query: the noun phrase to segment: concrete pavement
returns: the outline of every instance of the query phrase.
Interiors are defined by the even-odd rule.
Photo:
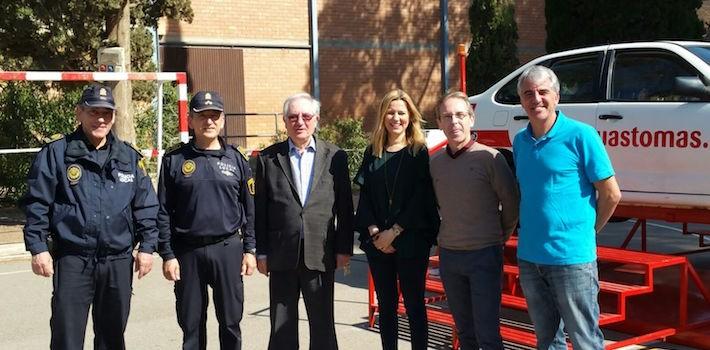
[[[47,349],[50,340],[49,325],[51,289],[51,279],[32,275],[28,259],[0,262],[0,306],[0,349]],[[181,332],[177,324],[174,309],[174,297],[172,283],[165,280],[160,272],[161,260],[156,257],[153,271],[141,280],[135,279],[131,313],[126,332],[127,349],[178,349],[181,345]],[[335,302],[336,312],[336,327],[340,349],[379,349],[379,333],[367,327],[367,286],[365,257],[360,253],[354,257],[351,274],[345,277],[340,270],[336,276]],[[245,277],[245,308],[242,326],[244,349],[266,349],[269,335],[268,290],[268,279],[261,275]],[[208,349],[218,349],[217,323],[211,304],[208,313]],[[308,350],[309,333],[305,310],[301,301],[300,320],[300,347]],[[91,349],[93,335],[89,324],[85,349]],[[401,349],[409,348],[408,344],[401,340]],[[432,343],[433,348],[444,348]]]

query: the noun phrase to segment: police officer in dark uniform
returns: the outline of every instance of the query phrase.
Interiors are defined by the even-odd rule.
[[[115,115],[115,107],[111,88],[99,85],[92,85],[85,89],[75,110],[76,118],[80,125],[75,131],[46,145],[35,158],[28,177],[28,191],[23,200],[27,218],[24,233],[26,248],[32,255],[32,269],[35,274],[53,278],[52,315],[51,322],[51,349],[83,349],[89,307],[92,306],[95,337],[93,349],[125,349],[124,333],[128,317],[131,296],[134,258],[132,252],[136,242],[140,242],[139,251],[135,257],[135,270],[140,278],[149,272],[152,266],[152,254],[156,249],[158,234],[156,223],[158,204],[155,192],[142,164],[142,156],[134,148],[115,137],[111,131]]]
[[[190,142],[167,154],[164,159],[160,177],[158,193],[160,205],[158,224],[160,233],[159,252],[164,261],[163,273],[167,280],[175,281],[176,308],[178,322],[183,331],[183,349],[206,349],[206,311],[208,303],[207,285],[212,287],[216,314],[219,324],[220,349],[241,349],[241,332],[239,324],[242,318],[244,298],[242,276],[252,274],[256,266],[254,228],[254,182],[248,163],[236,147],[227,144],[219,136],[225,122],[222,99],[218,93],[211,91],[197,93],[191,100],[189,124],[195,135]]]

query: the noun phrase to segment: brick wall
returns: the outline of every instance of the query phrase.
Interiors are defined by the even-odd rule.
[[[195,15],[192,23],[173,21],[161,21],[162,43],[169,45],[185,45],[203,47],[241,48],[243,52],[244,72],[244,111],[248,113],[257,113],[262,115],[246,116],[246,135],[264,135],[246,138],[246,149],[256,148],[261,145],[269,145],[275,130],[274,117],[272,113],[280,113],[283,100],[289,95],[297,92],[310,90],[309,33],[308,0],[261,1],[249,0],[192,0],[192,7]],[[283,129],[283,123],[278,115],[278,126]]]
[[[274,1],[252,0],[193,0],[191,4],[194,12],[194,18],[191,24],[172,20],[164,22],[165,32],[168,38],[181,38],[186,42],[202,39],[223,40],[232,41],[241,40],[266,41],[285,40],[308,42],[309,31],[308,26],[308,0],[286,0]]]
[[[545,45],[546,39],[546,33],[545,0],[516,0],[515,12],[515,16],[518,29],[518,57],[521,65],[529,61],[546,53]]]
[[[310,58],[308,50],[268,49],[253,49],[244,49],[245,80],[246,110],[250,112],[261,113],[281,113],[283,101],[289,96],[297,92],[310,91]],[[275,134],[274,115],[247,116],[247,134]],[[247,148],[255,148],[260,145],[271,145],[271,136],[248,137]],[[277,126],[283,130],[283,122],[279,114]]]
[[[319,2],[319,26],[321,95],[326,118],[346,116],[366,117],[366,128],[370,127],[375,117],[376,106],[383,95],[391,89],[400,88],[408,92],[418,104],[425,116],[431,116],[441,88],[440,53],[439,1],[426,0],[394,0],[375,2],[330,0]],[[455,58],[456,44],[470,42],[467,14],[468,0],[451,0],[449,10],[450,72],[449,87],[458,87],[458,71]]]
[[[432,0],[392,0],[366,1],[318,0],[320,91],[323,106],[323,119],[350,116],[365,117],[367,129],[371,126],[378,100],[390,89],[401,88],[409,92],[427,118],[432,118],[436,100],[441,92],[439,2]],[[195,19],[191,24],[175,21],[162,21],[160,30],[163,34],[163,44],[217,47],[238,47],[244,50],[245,111],[253,113],[279,113],[283,99],[292,93],[310,90],[309,33],[308,0],[259,1],[251,0],[192,0]],[[543,53],[545,37],[544,0],[516,0],[516,14],[520,35],[519,56],[522,63]],[[459,79],[455,45],[470,43],[468,19],[469,0],[449,0],[449,88],[457,88]],[[247,117],[247,134],[274,134],[273,117],[266,116]],[[270,137],[248,138],[247,148],[270,143]]]

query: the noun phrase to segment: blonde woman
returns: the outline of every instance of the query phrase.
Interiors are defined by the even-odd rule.
[[[398,329],[397,312],[400,290],[403,297],[410,325],[412,349],[426,349],[428,329],[424,301],[426,272],[430,248],[435,242],[439,224],[439,218],[429,170],[429,159],[421,124],[422,118],[409,95],[401,90],[392,90],[385,95],[378,109],[378,121],[373,133],[371,145],[367,149],[355,181],[360,187],[360,196],[355,221],[355,228],[360,233],[361,249],[366,252],[378,299],[380,330],[382,345],[384,350],[397,349]]]

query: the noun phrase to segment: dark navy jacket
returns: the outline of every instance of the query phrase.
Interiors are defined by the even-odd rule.
[[[254,220],[254,202],[253,198],[254,182],[251,171],[245,158],[237,149],[220,139],[222,146],[221,150],[199,150],[192,141],[169,153],[164,157],[158,189],[160,208],[158,216],[158,225],[160,234],[158,251],[163,259],[174,259],[173,243],[177,241],[214,236],[223,236],[235,233],[241,229],[245,251],[255,249]]]
[[[156,250],[158,233],[156,225],[158,206],[157,198],[150,179],[143,168],[138,166],[142,156],[128,144],[119,140],[109,133],[107,141],[109,152],[103,167],[96,163],[94,156],[96,152],[80,128],[74,132],[43,147],[34,160],[28,176],[28,191],[22,201],[27,219],[24,231],[26,247],[33,255],[48,250],[47,239],[50,232],[59,254],[76,254],[102,257],[129,253],[136,242],[140,242],[140,252],[151,253]]]

